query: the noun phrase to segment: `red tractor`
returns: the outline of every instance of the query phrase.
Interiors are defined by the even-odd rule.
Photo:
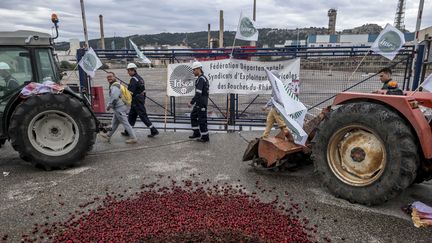
[[[324,184],[335,196],[343,198],[351,202],[369,205],[380,204],[396,196],[413,183],[420,183],[432,178],[432,142],[431,117],[421,111],[432,108],[432,93],[420,92],[407,92],[403,95],[370,94],[345,92],[337,95],[333,103],[332,110],[321,114],[323,119],[319,119],[315,129],[309,129],[310,139],[308,146],[312,151],[311,155],[317,172],[321,177]],[[292,159],[294,155],[303,154],[305,150],[283,139],[277,138],[259,139],[251,143],[245,154],[244,160],[251,160],[258,161],[265,167],[270,168],[282,165]]]

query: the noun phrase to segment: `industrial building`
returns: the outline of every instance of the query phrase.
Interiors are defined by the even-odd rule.
[[[355,46],[371,46],[378,36],[378,34],[342,34],[340,35],[309,35],[307,39],[307,47],[334,47]],[[415,33],[404,33],[406,43],[414,41]]]

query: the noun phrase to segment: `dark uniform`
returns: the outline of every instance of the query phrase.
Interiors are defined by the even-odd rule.
[[[193,106],[191,117],[191,123],[194,134],[190,137],[192,138],[201,136],[201,140],[205,141],[209,141],[209,135],[207,125],[207,109],[209,94],[209,83],[207,79],[204,75],[200,75],[195,82],[195,95],[190,102]]]
[[[137,117],[139,116],[141,120],[146,126],[150,128],[151,133],[148,137],[153,137],[159,133],[155,127],[152,124],[147,115],[145,104],[146,93],[145,90],[145,84],[143,78],[136,73],[131,79],[127,89],[132,93],[132,99],[131,108],[128,117],[129,122],[132,127],[135,125]]]
[[[388,95],[403,95],[403,91],[399,88],[396,82],[392,82],[390,85],[390,83],[392,80],[385,82],[387,92],[385,93]],[[384,89],[384,86],[383,87]]]
[[[384,82],[382,87],[381,90],[388,90],[389,88],[389,87],[388,83],[394,80],[390,79]]]

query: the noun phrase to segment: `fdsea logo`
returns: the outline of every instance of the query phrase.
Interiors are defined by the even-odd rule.
[[[97,60],[96,59],[94,56],[89,54],[90,55],[86,55],[83,61],[84,70],[85,69],[91,71],[93,71],[95,68],[97,64]]]
[[[252,22],[248,17],[244,17],[241,19],[240,26],[240,31],[241,35],[247,37],[251,37],[256,34],[257,31]]]
[[[179,94],[186,94],[190,93],[194,90],[195,84],[195,79],[196,79],[193,74],[192,69],[189,65],[180,65],[175,68],[174,69],[169,78],[169,81],[171,89],[175,92]]]
[[[380,38],[380,39],[378,43],[378,47],[380,50],[380,51],[388,53],[394,52],[398,50],[402,42],[401,38],[400,38],[399,34],[394,31],[390,31],[386,33]]]

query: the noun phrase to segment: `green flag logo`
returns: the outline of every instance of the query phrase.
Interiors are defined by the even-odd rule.
[[[385,53],[389,53],[398,51],[402,43],[402,41],[399,35],[399,34],[394,31],[389,31],[382,35],[383,36],[379,39],[378,46],[379,50]]]
[[[89,71],[94,71],[96,69],[97,61],[96,57],[90,54],[88,54],[83,57],[83,68]]]
[[[247,17],[243,17],[240,22],[240,32],[242,36],[247,37],[251,37],[257,33],[257,29],[254,26],[253,22]]]

